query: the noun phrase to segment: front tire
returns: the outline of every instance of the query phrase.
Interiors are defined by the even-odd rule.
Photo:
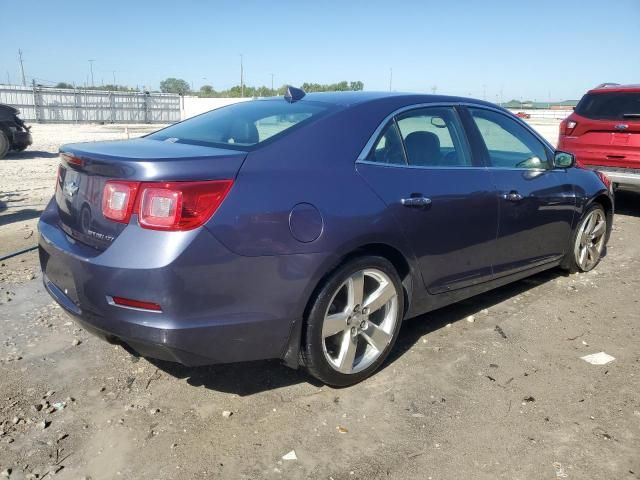
[[[601,259],[604,252],[608,228],[608,223],[606,213],[603,207],[599,204],[593,204],[586,212],[577,227],[572,237],[569,250],[566,255],[563,265],[566,269],[573,273],[580,272],[587,272],[595,268]]]
[[[323,285],[314,300],[306,320],[302,349],[303,362],[310,374],[330,386],[343,387],[360,382],[377,370],[389,354],[397,338],[404,313],[404,297],[402,283],[393,265],[383,257],[367,256],[351,260],[336,270]]]

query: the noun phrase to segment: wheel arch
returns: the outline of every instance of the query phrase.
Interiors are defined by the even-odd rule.
[[[585,212],[592,204],[600,204],[604,208],[607,219],[607,223],[608,229],[607,233],[606,242],[608,242],[610,234],[612,229],[614,212],[614,204],[610,196],[603,192],[601,192],[596,195],[589,201],[585,207]]]
[[[400,277],[403,286],[404,306],[405,317],[408,311],[412,300],[414,276],[412,267],[406,255],[399,249],[387,243],[366,243],[350,249],[345,253],[336,257],[326,267],[311,291],[306,300],[302,318],[293,323],[288,343],[282,358],[286,365],[296,369],[300,364],[300,348],[302,340],[303,328],[314,300],[320,290],[336,270],[347,262],[355,258],[366,256],[379,256],[384,258],[392,264]]]

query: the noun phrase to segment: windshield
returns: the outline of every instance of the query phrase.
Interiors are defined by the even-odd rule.
[[[265,100],[267,101],[248,101],[217,109],[189,119],[161,130],[146,137],[152,139],[245,150],[283,134],[295,126],[308,122],[321,116],[328,111],[331,105],[308,102],[297,102],[291,104],[285,101]]]
[[[610,92],[608,93],[594,93],[585,95],[576,107],[576,113],[587,118],[607,120],[618,120],[640,118],[640,93],[632,92]]]

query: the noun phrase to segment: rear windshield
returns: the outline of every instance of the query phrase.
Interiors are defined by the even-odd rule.
[[[585,95],[575,108],[576,113],[587,118],[609,120],[631,120],[635,119],[640,120],[640,93],[630,92],[611,92],[607,93],[593,93]]]
[[[327,104],[304,102],[289,103],[284,100],[271,100],[261,101],[257,100],[238,103],[209,112],[189,119],[161,130],[146,137],[151,139],[220,147],[242,150],[247,150],[267,140],[280,136],[294,127],[311,121],[325,114],[331,106]]]

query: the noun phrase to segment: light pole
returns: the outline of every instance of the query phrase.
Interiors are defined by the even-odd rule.
[[[26,82],[25,78],[23,62],[22,51],[20,48],[18,51],[22,77],[22,82],[23,86],[26,86]]]
[[[93,62],[96,60],[90,59],[89,60],[90,66],[91,84],[92,88],[94,85],[93,66]]]
[[[244,97],[244,85],[243,66],[243,54],[240,54],[240,75],[241,93],[241,97]]]
[[[272,96],[275,96],[274,85],[274,75],[275,74],[271,73],[271,86]]]

